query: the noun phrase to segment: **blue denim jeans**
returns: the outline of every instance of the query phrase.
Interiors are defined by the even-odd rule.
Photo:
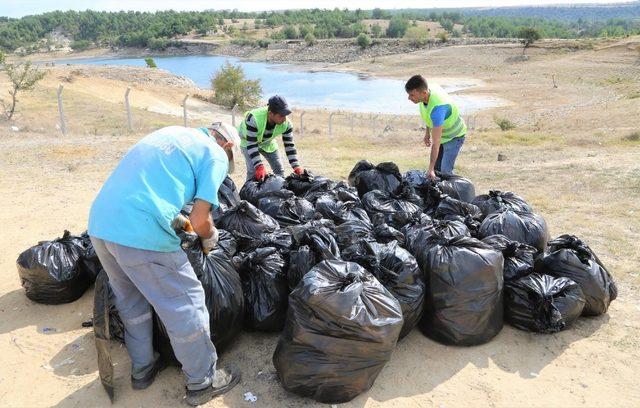
[[[465,140],[465,136],[455,138],[448,142],[441,145],[435,167],[435,170],[443,173],[452,174],[454,167],[456,159],[463,145]]]
[[[277,150],[272,153],[268,153],[260,150],[260,154],[265,157],[271,168],[274,174],[284,177],[284,172],[282,164]],[[245,160],[247,172],[246,180],[252,180],[254,176],[254,167],[251,159],[246,148],[241,148]]]
[[[109,282],[115,295],[115,303],[124,325],[125,333],[125,344],[132,362],[132,375],[139,379],[151,370],[157,357],[152,345],[153,333],[152,306],[166,328],[176,357],[181,364],[187,380],[187,389],[198,390],[208,387],[214,378],[217,359],[216,349],[210,338],[209,315],[206,308],[204,290],[186,256],[182,250],[171,252],[159,252],[133,248],[91,237],[94,248],[109,278]]]

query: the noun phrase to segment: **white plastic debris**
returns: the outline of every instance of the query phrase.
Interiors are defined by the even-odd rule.
[[[15,132],[18,132],[20,129],[16,126],[11,126],[11,130]]]
[[[248,401],[253,403],[257,402],[258,399],[257,396],[256,396],[250,392],[247,392],[243,394],[245,401]]]

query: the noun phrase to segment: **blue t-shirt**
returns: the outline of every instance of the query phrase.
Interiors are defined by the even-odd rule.
[[[433,123],[433,127],[443,126],[445,120],[449,118],[452,112],[451,105],[448,104],[444,105],[439,105],[433,108],[431,112],[431,119]]]
[[[88,228],[89,235],[129,247],[164,252],[180,250],[180,240],[171,227],[172,221],[185,204],[197,198],[209,202],[215,207],[219,206],[217,193],[228,172],[228,160],[225,152],[205,130],[171,126],[152,133],[141,140],[130,149],[104,184],[91,207]]]

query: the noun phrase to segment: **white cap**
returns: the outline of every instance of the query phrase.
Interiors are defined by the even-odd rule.
[[[224,138],[229,142],[233,144],[232,150],[232,155],[229,164],[229,173],[233,173],[235,167],[234,164],[234,158],[240,154],[240,139],[238,131],[235,127],[227,123],[221,122],[214,122],[207,127],[214,131]]]

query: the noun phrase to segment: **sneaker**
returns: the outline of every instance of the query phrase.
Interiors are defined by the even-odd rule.
[[[210,386],[201,390],[191,390],[187,389],[186,398],[187,403],[192,406],[196,406],[204,404],[216,397],[229,391],[238,384],[241,378],[240,371],[235,367],[224,367],[226,368],[216,370],[215,379]]]
[[[156,360],[151,370],[145,375],[141,378],[136,378],[131,375],[131,380],[132,388],[136,390],[140,390],[148,388],[154,381],[156,376],[158,372],[162,371],[166,366],[163,359],[159,357]]]

